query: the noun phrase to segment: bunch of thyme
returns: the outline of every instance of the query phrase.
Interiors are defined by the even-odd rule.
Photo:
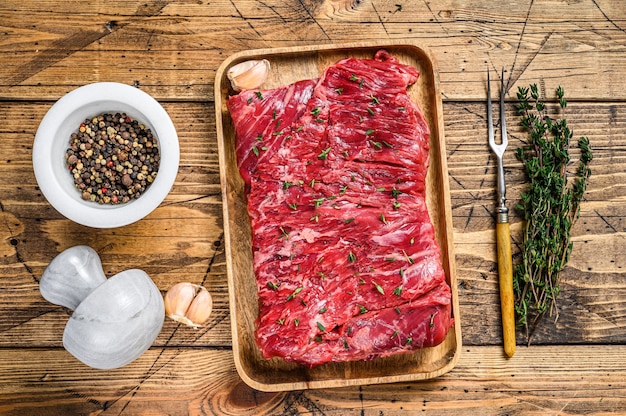
[[[522,193],[520,202],[517,206],[523,214],[524,222],[521,261],[514,269],[515,306],[518,324],[525,328],[529,344],[537,324],[546,312],[558,319],[556,300],[560,290],[559,275],[568,262],[572,250],[571,229],[580,214],[580,205],[591,171],[589,167],[592,157],[588,138],[582,137],[578,140],[579,158],[577,168],[572,166],[570,154],[570,141],[573,135],[563,114],[567,104],[561,86],[555,91],[563,119],[553,119],[548,116],[546,104],[539,95],[537,86],[533,84],[528,88],[519,87],[517,95],[519,103],[517,107],[522,127],[529,132],[529,140],[516,151],[516,158],[524,164],[525,172],[530,183],[526,191]],[[573,176],[571,183],[567,180]]]

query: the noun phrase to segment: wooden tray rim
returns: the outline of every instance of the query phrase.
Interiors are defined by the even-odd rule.
[[[447,166],[442,111],[442,101],[440,93],[438,67],[437,62],[429,49],[406,40],[399,41],[387,40],[379,42],[357,42],[245,50],[232,54],[223,61],[216,73],[214,88],[216,119],[216,127],[218,139],[218,153],[223,209],[223,217],[228,286],[229,292],[229,309],[231,317],[232,344],[235,366],[239,375],[247,385],[257,390],[271,392],[350,386],[424,380],[438,377],[452,370],[458,361],[462,345],[456,272],[454,256],[451,207],[449,201],[441,205],[443,212],[440,216],[445,219],[445,246],[440,248],[446,252],[449,282],[452,294],[452,312],[455,319],[453,330],[448,332],[448,337],[455,337],[456,347],[446,364],[436,370],[427,372],[407,373],[402,375],[314,381],[315,380],[267,384],[256,380],[249,375],[243,365],[239,353],[237,319],[237,301],[234,295],[234,273],[232,261],[232,247],[230,243],[230,234],[228,196],[229,190],[225,179],[226,169],[225,141],[222,119],[222,90],[226,71],[234,64],[249,59],[261,59],[273,56],[289,54],[303,54],[327,51],[349,51],[364,49],[405,47],[414,49],[428,58],[431,64],[434,87],[436,114],[432,118],[437,124],[440,174],[447,179]],[[442,194],[449,198],[450,194],[448,180],[443,180]]]

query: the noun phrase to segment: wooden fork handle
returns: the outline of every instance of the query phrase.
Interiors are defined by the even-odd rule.
[[[496,223],[497,245],[498,268],[499,274],[499,284],[501,304],[504,351],[509,358],[514,355],[516,347],[516,341],[514,307],[513,278],[511,245],[510,236],[510,226],[508,222]]]

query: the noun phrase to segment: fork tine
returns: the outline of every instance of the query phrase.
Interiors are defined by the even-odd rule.
[[[500,105],[500,119],[501,127],[502,147],[506,147],[508,143],[508,140],[506,128],[505,107],[505,102],[504,79],[504,68],[502,68],[501,82]]]

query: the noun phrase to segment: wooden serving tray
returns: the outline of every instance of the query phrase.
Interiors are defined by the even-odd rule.
[[[394,382],[426,379],[438,376],[450,370],[456,364],[461,345],[461,336],[456,278],[452,237],[452,226],[441,101],[436,63],[428,51],[415,45],[403,43],[354,43],[342,45],[331,45],[243,51],[227,58],[217,71],[215,85],[216,124],[218,137],[221,185],[222,190],[227,269],[234,358],[239,375],[250,387],[264,391],[281,391]],[[452,291],[452,310],[456,323],[444,342],[436,347],[422,349],[410,354],[403,354],[367,361],[325,364],[312,369],[276,358],[268,360],[263,357],[254,339],[255,321],[258,314],[257,288],[253,269],[251,243],[251,230],[247,210],[243,181],[237,169],[234,130],[226,104],[229,95],[234,94],[226,75],[228,68],[237,63],[251,59],[268,59],[271,64],[271,74],[262,89],[274,88],[300,80],[319,77],[326,67],[345,57],[372,58],[380,48],[386,49],[404,63],[415,67],[421,72],[417,83],[409,88],[409,95],[421,108],[431,129],[430,165],[427,177],[427,204],[441,250],[443,267]]]

